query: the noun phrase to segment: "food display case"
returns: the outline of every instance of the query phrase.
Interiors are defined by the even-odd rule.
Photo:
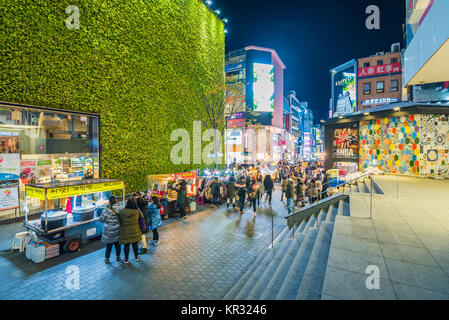
[[[111,191],[118,190],[122,190],[124,200],[125,193],[124,182],[120,180],[104,179],[89,179],[89,180],[65,182],[66,183],[51,183],[45,184],[27,185],[25,190],[26,194],[25,203],[25,220],[23,224],[25,228],[35,233],[37,237],[46,243],[55,244],[61,244],[66,252],[73,252],[78,250],[82,240],[90,239],[100,236],[103,230],[103,224],[98,220],[102,210],[106,207],[106,199],[112,194]],[[28,198],[33,199],[38,199],[43,203],[42,212],[40,219],[34,220],[28,220],[28,213],[27,202]],[[48,202],[58,200],[56,207],[52,210],[48,210]]]

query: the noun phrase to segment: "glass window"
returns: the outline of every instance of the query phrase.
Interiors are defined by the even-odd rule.
[[[391,90],[389,91],[393,92],[397,92],[398,90],[398,80],[391,80]]]
[[[370,65],[369,61],[368,63],[367,61],[365,64],[364,62],[364,67],[369,67]]]
[[[377,63],[377,65],[383,65],[383,60],[378,60]]]
[[[398,62],[398,58],[392,58],[391,61],[391,63],[397,63]]]
[[[364,94],[371,94],[371,83],[364,83],[363,86],[363,90]]]
[[[379,81],[378,83],[377,81],[376,92],[379,93],[384,93],[384,81]]]

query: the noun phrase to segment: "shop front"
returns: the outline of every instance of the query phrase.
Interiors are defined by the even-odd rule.
[[[31,106],[26,106],[9,103],[0,103],[0,221],[24,216],[25,186],[29,184],[37,184],[76,181],[100,177],[99,132],[99,116],[95,114],[90,114],[55,110]],[[34,199],[28,203],[29,214],[40,212],[41,204],[40,199]],[[49,202],[49,211],[54,204]]]
[[[357,112],[340,119],[331,119],[326,124],[326,169],[341,167],[348,171],[348,165],[342,162],[342,157],[351,158],[351,166],[358,167],[360,172],[373,167],[385,173],[429,177],[449,177],[449,104],[429,104],[423,105],[407,103],[400,103],[379,107],[363,113]]]

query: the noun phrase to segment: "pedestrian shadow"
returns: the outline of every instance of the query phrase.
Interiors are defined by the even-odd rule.
[[[246,228],[246,233],[249,238],[253,238],[255,234],[255,229],[256,217],[252,217],[254,218],[250,220],[248,220],[247,224],[245,228]]]

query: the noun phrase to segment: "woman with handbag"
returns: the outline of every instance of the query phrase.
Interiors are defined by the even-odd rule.
[[[129,256],[130,246],[132,245],[136,263],[140,261],[138,253],[138,245],[142,238],[142,228],[145,227],[144,218],[139,212],[136,200],[134,198],[128,200],[124,209],[120,213],[119,221],[121,226],[120,229],[120,233],[119,242],[124,245],[125,259],[122,261],[126,264],[130,263],[128,260]]]
[[[116,261],[121,261],[121,247],[119,243],[120,231],[119,212],[120,210],[119,205],[115,197],[111,196],[109,199],[109,205],[103,210],[99,219],[100,222],[104,223],[103,233],[102,234],[101,241],[106,244],[105,263],[108,264],[110,263],[110,256],[112,251],[112,247],[114,246],[116,255]]]
[[[150,221],[148,213],[148,203],[141,197],[136,198],[139,214],[140,215],[144,216],[143,217],[145,228],[142,232],[141,241],[142,247],[139,251],[139,254],[146,254],[148,250],[147,249],[147,241],[146,234],[148,234],[149,230]]]

